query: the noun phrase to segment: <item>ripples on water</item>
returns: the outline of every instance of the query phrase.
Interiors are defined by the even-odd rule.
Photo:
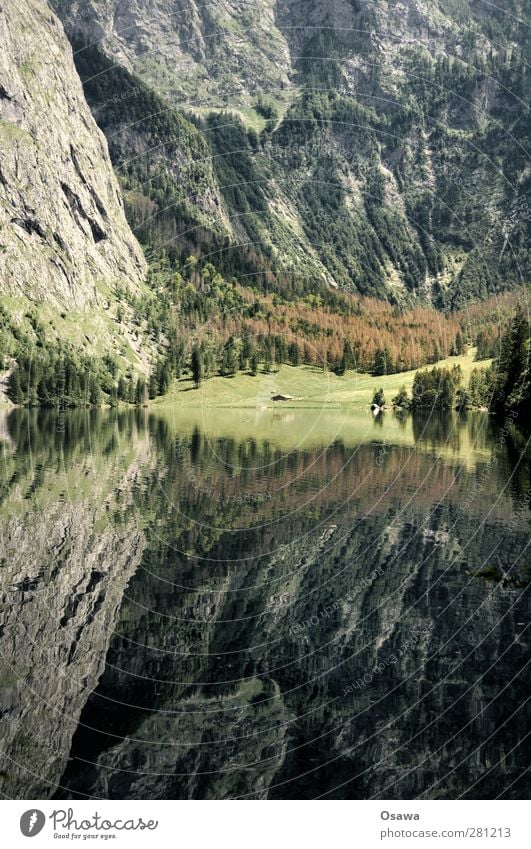
[[[519,445],[501,435],[486,415],[408,420],[312,411],[261,412],[225,411],[160,417],[134,412],[71,412],[60,419],[47,412],[12,412],[0,422],[2,457],[0,523],[2,612],[0,622],[1,793],[14,798],[311,798],[324,795],[333,798],[523,798],[530,794],[526,758],[529,639],[529,462]]]

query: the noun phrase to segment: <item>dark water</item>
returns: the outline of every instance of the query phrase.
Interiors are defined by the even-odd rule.
[[[156,417],[138,413],[13,413],[0,419],[1,476],[0,535],[2,610],[0,621],[1,793],[10,798],[108,798],[526,798],[530,790],[526,738],[529,731],[529,463],[522,440],[500,432],[486,416],[398,420],[303,411],[283,415],[218,412]]]

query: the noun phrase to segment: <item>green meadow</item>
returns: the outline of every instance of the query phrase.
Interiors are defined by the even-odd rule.
[[[205,380],[197,390],[189,377],[177,382],[167,395],[149,404],[154,407],[165,407],[172,405],[189,408],[252,408],[256,409],[273,408],[346,408],[359,409],[370,405],[375,389],[383,387],[388,404],[403,385],[410,394],[416,370],[397,374],[376,376],[349,371],[343,377],[314,366],[293,366],[281,365],[275,372],[265,373],[260,369],[255,377],[245,373],[240,373],[233,377],[215,377]],[[475,362],[476,348],[470,348],[465,355],[445,359],[435,364],[440,367],[452,367],[460,364],[463,374],[463,383],[467,386],[471,371],[477,367],[484,368],[491,364],[490,360]],[[276,402],[271,398],[277,394],[293,396],[295,400]]]

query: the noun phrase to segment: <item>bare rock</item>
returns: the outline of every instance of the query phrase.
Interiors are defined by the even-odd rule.
[[[50,302],[55,305],[83,307],[97,301],[97,282],[119,282],[136,291],[145,273],[145,260],[125,218],[122,200],[109,158],[106,140],[97,127],[84,98],[81,83],[74,67],[71,49],[60,22],[43,0],[18,0],[0,7],[0,40],[2,44],[0,59],[0,293],[28,297],[33,300]]]

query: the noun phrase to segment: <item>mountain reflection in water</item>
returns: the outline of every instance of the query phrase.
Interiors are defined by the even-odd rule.
[[[16,411],[4,415],[0,427],[2,454],[0,523],[2,611],[0,621],[1,793],[14,798],[406,798],[526,798],[531,786],[526,761],[529,636],[529,463],[519,442],[503,437],[487,416],[407,418],[300,411],[277,414],[226,410],[157,416],[135,411],[49,413]]]

